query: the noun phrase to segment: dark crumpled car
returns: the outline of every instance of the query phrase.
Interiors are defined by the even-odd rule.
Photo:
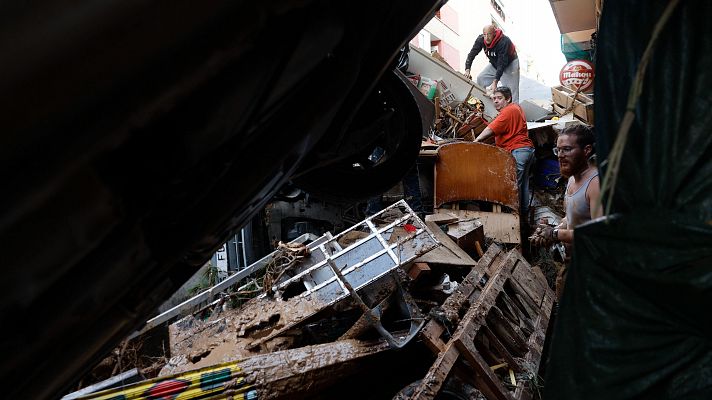
[[[156,306],[198,268],[231,233],[254,215],[287,180],[318,195],[357,198],[381,191],[398,181],[416,158],[422,132],[428,128],[427,111],[405,78],[390,68],[397,53],[445,1],[214,1],[83,1],[48,0],[40,2],[9,2],[0,6],[0,90],[2,94],[0,152],[3,194],[0,198],[0,255],[4,284],[0,293],[2,324],[0,374],[4,398],[50,398],[63,394],[80,374],[152,313]],[[387,156],[376,166],[366,161],[375,147],[385,148]]]

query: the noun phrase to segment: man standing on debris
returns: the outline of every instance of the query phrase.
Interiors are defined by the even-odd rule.
[[[495,91],[492,97],[495,107],[499,114],[473,141],[480,142],[494,135],[496,146],[503,148],[511,152],[516,162],[517,174],[517,181],[519,192],[520,206],[522,221],[527,221],[529,201],[529,174],[534,161],[534,145],[529,136],[524,112],[518,104],[512,103],[512,90],[505,86],[499,86]]]
[[[487,92],[493,92],[501,80],[503,86],[511,88],[514,103],[519,103],[519,62],[515,46],[509,38],[493,25],[488,25],[484,27],[482,35],[478,36],[466,60],[465,67],[465,75],[468,79],[471,78],[470,69],[474,59],[480,51],[484,49],[484,53],[489,58],[489,63],[477,77],[476,81],[479,86],[486,87]]]
[[[592,131],[587,125],[577,124],[566,128],[559,134],[554,152],[559,161],[562,176],[568,177],[568,181],[564,201],[566,216],[558,226],[539,225],[531,239],[532,243],[540,246],[544,246],[557,242],[563,242],[567,248],[567,254],[571,254],[571,247],[574,237],[574,228],[588,221],[602,216],[601,207],[594,206],[600,192],[600,187],[597,168],[592,161],[595,153],[594,143],[595,137]],[[566,271],[566,266],[558,273],[556,285],[557,298],[560,296]]]

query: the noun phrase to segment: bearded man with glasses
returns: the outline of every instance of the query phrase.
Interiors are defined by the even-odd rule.
[[[579,124],[567,127],[559,134],[554,152],[558,159],[562,176],[568,177],[568,181],[564,201],[566,216],[558,226],[539,225],[534,234],[530,239],[533,244],[541,246],[549,245],[555,242],[563,242],[566,247],[567,261],[571,253],[571,247],[574,237],[574,228],[588,221],[602,216],[601,207],[595,206],[600,192],[600,186],[597,167],[593,161],[595,153],[594,143],[595,139],[593,132],[588,126]],[[561,295],[566,272],[566,266],[557,275],[556,287],[557,297]]]

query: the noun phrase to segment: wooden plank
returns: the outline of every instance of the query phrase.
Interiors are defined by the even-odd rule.
[[[485,325],[482,328],[483,332],[487,337],[490,343],[500,355],[500,356],[506,360],[508,367],[512,369],[516,372],[520,372],[521,368],[518,363],[515,359],[506,349],[502,343],[497,336],[493,333],[489,327]]]
[[[473,339],[468,335],[462,335],[462,337],[455,339],[455,344],[463,357],[467,359],[470,364],[474,367],[475,373],[483,379],[487,392],[489,392],[488,399],[509,400],[513,400],[512,396],[489,367],[489,366],[482,358],[477,351],[473,343]],[[479,387],[482,392],[484,388]]]
[[[491,252],[492,247],[497,245],[491,244],[484,256],[480,260],[478,266],[481,266],[485,274],[489,277],[493,276],[496,271],[500,268],[499,266],[504,260],[507,255],[505,251],[498,246],[496,247],[497,251],[495,252]]]
[[[431,231],[438,242],[442,245],[422,255],[415,259],[416,262],[421,262],[433,264],[441,264],[468,267],[473,267],[478,263],[455,243],[447,234],[443,232],[437,224],[429,221],[425,223]]]
[[[514,213],[496,213],[481,211],[460,210],[446,209],[435,209],[434,213],[451,213],[459,216],[464,219],[475,218],[479,219],[483,226],[485,237],[493,239],[497,242],[512,244],[517,244],[521,243],[520,225],[520,218],[518,214]]]
[[[412,280],[416,280],[423,274],[430,273],[431,269],[427,263],[421,262],[415,262],[408,271],[408,275]]]
[[[467,300],[471,305],[476,301],[472,297],[476,290],[480,280],[487,271],[493,269],[494,263],[501,263],[505,254],[499,246],[492,244],[483,257],[478,261],[476,266],[465,278],[456,289],[455,292],[448,297],[443,304],[442,309],[448,319],[457,324],[459,321],[458,312]],[[432,320],[428,323],[438,323]]]
[[[524,305],[526,303],[520,300],[514,292],[512,297],[511,295],[505,292],[499,297],[502,301],[498,304],[501,311],[509,318],[510,314],[514,322],[518,323],[520,327],[528,332],[534,331],[534,321],[539,314],[538,310],[531,313]]]
[[[480,240],[475,243],[476,250],[479,257],[482,257],[484,254]]]
[[[531,314],[531,310],[538,310],[542,309],[545,295],[551,291],[546,282],[546,279],[538,268],[532,268],[523,257],[519,254],[519,261],[512,274],[513,279],[509,282],[515,292],[519,295],[518,300],[526,302],[528,307],[527,313]],[[550,311],[551,307],[545,308]]]
[[[446,379],[449,372],[452,368],[457,360],[460,354],[458,350],[455,346],[449,346],[446,351],[441,352],[421,383],[416,389],[410,398],[414,400],[421,399],[434,399],[439,392]]]
[[[524,359],[526,360],[527,364],[537,366],[540,364],[547,329],[554,300],[554,293],[550,290],[544,295],[544,299],[542,303],[541,312],[534,324],[534,331],[528,341],[529,352],[525,355]],[[529,388],[519,384],[514,395],[515,398],[524,400],[532,396],[527,392]]]
[[[438,354],[445,351],[446,345],[440,338],[440,337],[445,330],[444,326],[432,319],[424,326],[420,333],[421,338],[426,345],[434,354]]]
[[[532,268],[527,264],[519,262],[512,273],[512,279],[518,283],[517,287],[525,294],[530,297],[537,309],[540,305],[545,293],[545,289],[548,288],[545,282],[540,282],[537,276],[532,272]]]
[[[437,149],[435,149],[421,148],[420,153],[419,151],[419,156],[425,158],[433,158],[433,159],[437,158]]]
[[[475,242],[484,241],[484,230],[482,224],[479,220],[465,220],[450,224],[447,227],[447,235],[456,242],[459,247],[467,252],[476,253],[476,247]]]
[[[452,214],[442,213],[440,214],[430,214],[425,216],[425,222],[432,222],[438,225],[448,224],[451,223],[456,222],[460,219]]]
[[[515,326],[510,320],[506,318],[498,307],[494,306],[489,311],[487,318],[488,325],[492,327],[493,332],[502,340],[505,347],[510,349],[518,357],[522,357],[528,352],[527,343],[527,339],[521,329],[518,325]]]

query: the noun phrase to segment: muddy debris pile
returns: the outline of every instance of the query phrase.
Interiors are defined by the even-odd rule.
[[[170,357],[157,378],[92,394],[82,398],[147,398],[146,392],[185,398],[286,399],[312,398],[433,399],[446,392],[481,399],[534,398],[539,383],[538,370],[554,295],[541,271],[527,263],[516,248],[510,250],[485,240],[481,224],[442,218],[424,223],[402,200],[334,237],[329,233],[308,243],[281,245],[260,268],[208,299],[208,305],[193,302],[169,328]],[[250,294],[254,297],[241,303],[232,301]]]

